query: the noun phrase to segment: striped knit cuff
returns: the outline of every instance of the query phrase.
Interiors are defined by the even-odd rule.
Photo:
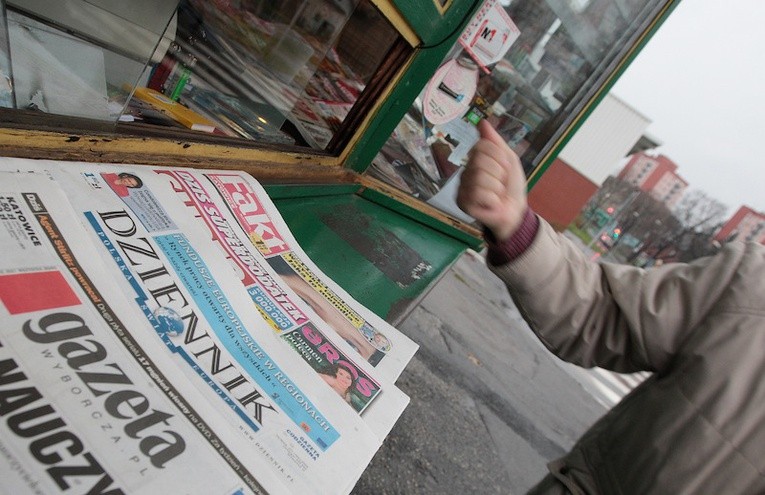
[[[484,227],[484,237],[488,245],[487,261],[493,266],[499,266],[511,262],[526,251],[533,241],[539,228],[539,220],[537,216],[531,209],[527,207],[524,217],[518,229],[505,242],[498,242],[491,231]]]

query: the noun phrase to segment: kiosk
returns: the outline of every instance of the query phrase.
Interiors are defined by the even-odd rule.
[[[415,0],[214,0],[135,0],[128,2],[105,0],[6,0],[0,64],[8,83],[0,116],[0,155],[76,161],[244,170],[263,183],[299,242],[319,267],[365,306],[390,322],[398,323],[466,248],[481,248],[480,230],[441,202],[458,170],[474,123],[489,117],[522,158],[532,186],[564,144],[678,2],[674,0]],[[465,105],[450,122],[434,122],[427,105],[435,104],[429,89]],[[441,67],[454,63],[476,77],[463,92],[446,74],[429,86]],[[494,42],[504,36],[493,59],[481,58],[476,42]],[[482,50],[491,57],[494,44]]]

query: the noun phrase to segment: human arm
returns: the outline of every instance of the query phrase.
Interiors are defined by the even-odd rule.
[[[585,366],[599,366],[620,371],[659,370],[667,366],[686,338],[719,300],[735,274],[741,255],[735,248],[721,256],[688,265],[673,265],[656,270],[645,271],[634,267],[593,263],[584,256],[582,251],[541,220],[531,240],[520,236],[529,214],[525,193],[525,178],[517,158],[501,139],[497,141],[484,123],[480,130],[482,138],[471,153],[457,198],[460,206],[491,230],[489,260],[493,270],[507,285],[511,295],[532,329],[549,349],[563,359]],[[512,251],[511,256],[492,264],[501,251]],[[512,185],[523,185],[523,192]]]
[[[506,241],[515,233],[522,223],[528,207],[526,193],[526,180],[519,158],[508,146],[504,140],[485,119],[479,123],[480,140],[471,149],[468,162],[461,175],[457,198],[457,203],[459,207],[489,229],[498,242]]]
[[[633,266],[590,262],[578,247],[541,220],[539,230],[533,242],[524,253],[510,263],[489,267],[506,285],[518,309],[546,347],[564,360],[586,367],[598,366],[620,372],[664,370],[703,321],[720,308],[734,283],[745,252],[743,244],[727,246],[718,256],[698,260],[690,264],[672,263],[647,271]]]

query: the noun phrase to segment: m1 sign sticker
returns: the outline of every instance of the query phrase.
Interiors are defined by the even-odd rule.
[[[497,0],[487,0],[476,14],[459,39],[460,43],[464,48],[486,73],[490,72],[488,66],[501,60],[520,35],[520,31]]]

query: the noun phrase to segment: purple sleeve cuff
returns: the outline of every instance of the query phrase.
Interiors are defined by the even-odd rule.
[[[516,232],[503,242],[498,242],[491,231],[484,227],[484,237],[488,245],[487,261],[493,266],[499,266],[511,262],[526,251],[533,241],[539,228],[539,220],[536,214],[529,208],[527,208],[522,221]]]

